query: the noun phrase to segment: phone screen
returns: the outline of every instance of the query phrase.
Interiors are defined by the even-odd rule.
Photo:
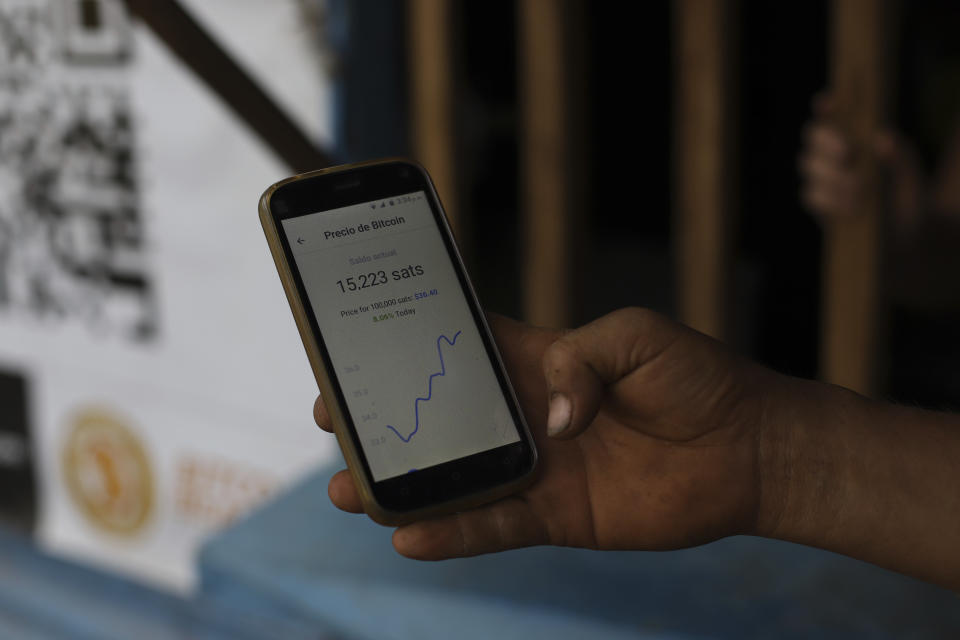
[[[284,219],[282,227],[374,481],[381,481],[517,442],[522,439],[449,251],[425,191],[421,190]]]

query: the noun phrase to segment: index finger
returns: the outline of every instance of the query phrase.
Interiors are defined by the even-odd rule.
[[[486,313],[487,320],[505,364],[512,375],[517,374],[523,376],[539,373],[540,359],[548,346],[561,335],[561,331],[531,326],[495,313]]]
[[[547,544],[551,542],[547,527],[530,508],[524,500],[516,497],[510,497],[505,499],[467,511],[434,519],[421,521],[398,528],[393,535],[394,548],[402,555],[417,560],[440,560],[459,557],[466,557],[524,547]]]

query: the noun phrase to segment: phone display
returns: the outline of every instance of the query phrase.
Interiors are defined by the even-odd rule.
[[[344,453],[369,513],[377,520],[392,523],[441,510],[451,510],[496,497],[519,487],[532,473],[537,454],[428,177],[419,166],[400,161],[387,161],[306,174],[270,187],[261,202],[261,218]]]
[[[375,482],[518,441],[518,433],[423,190],[284,220],[282,226],[342,390]]]

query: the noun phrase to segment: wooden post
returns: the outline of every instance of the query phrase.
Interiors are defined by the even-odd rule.
[[[674,57],[677,69],[674,147],[675,170],[673,191],[678,282],[678,312],[681,320],[696,329],[720,339],[726,337],[726,303],[730,268],[731,202],[735,177],[732,97],[735,90],[732,60],[735,21],[734,2],[727,0],[680,0],[674,4]]]
[[[408,8],[411,97],[412,141],[414,156],[430,173],[461,245],[465,244],[463,222],[458,215],[457,166],[455,150],[454,95],[454,37],[453,4],[447,0],[410,0]]]
[[[827,381],[867,394],[876,392],[880,322],[880,284],[883,231],[881,184],[877,161],[869,151],[855,154],[853,161],[865,187],[856,212],[850,217],[832,220],[825,228],[824,244],[821,362],[822,377]],[[845,0],[832,3],[831,46],[831,88],[837,100],[837,124],[849,138],[853,148],[867,150],[873,147],[873,138],[885,121],[887,90],[885,75],[885,47],[887,3],[883,0]]]
[[[521,106],[520,174],[521,208],[524,218],[523,266],[524,270],[523,306],[525,319],[535,325],[568,326],[571,317],[572,263],[572,204],[569,194],[572,152],[568,128],[570,95],[567,70],[569,50],[565,25],[569,12],[566,2],[559,0],[522,0],[518,3],[519,73],[519,91]]]

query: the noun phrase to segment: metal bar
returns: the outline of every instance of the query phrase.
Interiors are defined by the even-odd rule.
[[[883,232],[881,183],[878,164],[870,152],[855,154],[853,161],[865,187],[855,215],[830,220],[824,229],[823,306],[821,352],[822,376],[825,380],[868,394],[875,392],[878,381],[877,372],[880,318],[880,284]],[[832,4],[831,87],[837,101],[837,124],[848,136],[854,148],[871,149],[873,137],[885,121],[885,108],[888,88],[885,76],[885,36],[887,4],[884,0],[845,0]]]
[[[678,313],[683,323],[722,340],[727,334],[727,302],[730,270],[734,141],[732,109],[733,77],[732,67],[734,3],[729,0],[682,0],[674,5],[675,60],[678,71],[674,107],[674,178],[673,191],[678,282]]]
[[[412,132],[412,140],[415,157],[430,173],[461,245],[468,245],[463,222],[459,215],[457,181],[457,164],[455,150],[453,45],[452,4],[446,0],[410,0],[408,7]]]
[[[568,128],[569,77],[566,60],[569,49],[565,34],[565,3],[553,0],[524,0],[518,4],[520,51],[520,87],[522,130],[520,162],[522,211],[525,218],[524,258],[524,317],[535,325],[566,326],[571,318],[572,258],[572,239],[573,217],[568,188],[571,147]]]

